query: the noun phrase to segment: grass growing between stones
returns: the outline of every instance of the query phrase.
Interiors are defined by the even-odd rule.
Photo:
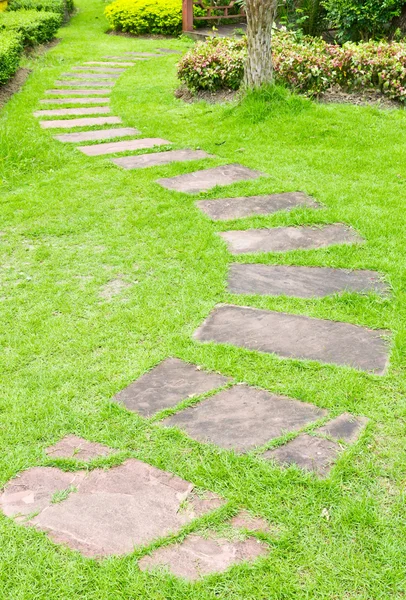
[[[0,486],[27,467],[49,464],[72,470],[73,462],[47,459],[44,449],[70,432],[105,444],[173,473],[227,498],[231,511],[241,506],[266,519],[277,531],[267,558],[191,585],[163,573],[140,573],[136,560],[142,553],[95,562],[50,542],[45,535],[0,516],[0,597],[6,600],[47,599],[233,599],[256,600],[306,598],[373,600],[404,597],[406,541],[404,483],[406,479],[405,425],[406,293],[405,259],[406,117],[403,111],[317,104],[274,91],[272,107],[266,97],[251,96],[239,105],[185,104],[174,98],[176,54],[139,62],[120,77],[111,94],[112,114],[122,117],[123,125],[140,128],[143,136],[169,139],[176,148],[200,148],[216,155],[215,159],[133,171],[120,170],[106,157],[88,157],[52,139],[56,131],[42,131],[32,113],[63,72],[83,62],[129,51],[154,51],[159,47],[187,49],[189,41],[136,39],[104,35],[103,4],[97,0],[78,1],[80,12],[60,31],[61,43],[44,55],[25,60],[33,72],[23,90],[13,98],[1,113],[1,221]],[[341,457],[328,480],[320,481],[294,468],[283,471],[253,455],[241,456],[192,441],[178,431],[161,428],[110,402],[113,395],[167,356],[175,356],[248,383],[328,409],[333,417],[345,411],[369,417],[371,421],[363,438]],[[379,377],[344,368],[292,360],[193,341],[191,335],[219,301],[294,313],[392,330],[391,363],[387,375]],[[216,231],[283,225],[336,223],[350,224],[366,239],[363,245],[287,253],[232,257],[236,261],[372,269],[382,272],[392,288],[389,297],[349,294],[317,300],[230,295],[225,290],[230,255]],[[163,189],[154,180],[234,161],[266,173],[270,176],[201,195],[209,198],[302,190],[324,204],[324,210],[298,209],[292,212],[212,224],[195,206],[196,198]],[[118,279],[129,284],[113,297],[103,298],[103,290]],[[116,463],[117,457],[97,460],[97,465]]]

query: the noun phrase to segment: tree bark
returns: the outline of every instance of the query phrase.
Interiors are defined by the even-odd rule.
[[[276,14],[278,0],[246,0],[245,7],[247,18],[247,32],[248,54],[245,69],[245,85],[250,88],[258,88],[265,84],[272,82],[273,76],[273,69],[271,47],[271,41],[272,27]]]
[[[402,8],[401,12],[399,16],[394,18],[392,22],[392,30],[395,31],[398,29],[404,34],[406,33],[406,3]]]

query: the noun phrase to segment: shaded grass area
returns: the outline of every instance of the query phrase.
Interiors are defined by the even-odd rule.
[[[201,148],[216,155],[216,159],[126,172],[112,164],[107,157],[88,158],[71,146],[52,140],[53,131],[42,131],[32,113],[61,74],[76,64],[127,51],[153,51],[161,46],[184,49],[191,43],[184,40],[136,39],[104,35],[103,3],[79,0],[80,12],[60,31],[61,43],[43,56],[27,58],[25,66],[34,69],[26,85],[1,112],[0,361],[0,485],[30,465],[57,464],[66,469],[76,469],[74,462],[49,460],[43,450],[69,432],[122,450],[117,457],[93,463],[111,465],[127,456],[135,456],[227,497],[229,511],[241,505],[269,520],[280,533],[271,539],[269,557],[191,585],[163,573],[140,573],[136,558],[146,551],[138,549],[133,555],[96,562],[53,544],[42,534],[0,516],[0,598],[8,599],[221,599],[320,598],[383,599],[404,597],[406,537],[404,495],[406,473],[405,422],[406,289],[405,266],[406,117],[404,112],[346,106],[318,105],[278,90],[269,98],[251,96],[239,105],[184,104],[173,96],[177,56],[171,55],[139,62],[119,79],[111,94],[112,113],[121,116],[124,125],[138,127],[144,136],[170,139],[176,148]],[[177,356],[236,379],[327,408],[334,415],[347,410],[372,419],[363,439],[340,458],[329,479],[321,482],[293,468],[283,471],[251,454],[245,457],[193,442],[176,430],[162,428],[109,402],[115,393],[167,356]],[[238,257],[237,261],[374,269],[380,271],[391,286],[390,297],[348,294],[317,300],[230,295],[224,289],[230,256],[216,232],[229,229],[338,222],[349,223],[366,239],[362,246]],[[343,321],[392,331],[390,369],[384,378],[344,368],[291,360],[191,340],[192,333],[218,302],[229,302]],[[154,180],[228,162],[238,162],[267,173],[268,177],[215,190],[200,197],[219,197],[303,190],[324,204],[323,210],[298,209],[293,212],[213,224],[195,207],[196,198],[162,189]],[[108,301],[99,295],[107,283],[119,279],[130,285]],[[211,523],[221,528],[221,517],[213,515]]]

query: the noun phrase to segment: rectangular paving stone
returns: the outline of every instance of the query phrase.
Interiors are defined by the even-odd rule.
[[[197,203],[198,207],[214,221],[230,220],[257,215],[265,215],[274,213],[280,211],[289,211],[300,206],[306,206],[312,208],[319,208],[320,205],[307,195],[301,192],[292,192],[269,195],[228,198],[209,200],[204,200]]]
[[[84,87],[82,88],[90,87],[94,89],[98,87],[103,88],[105,93],[110,93],[109,88],[114,86],[116,82],[113,80],[104,80],[103,82],[75,80],[71,80],[61,81],[56,81],[55,85],[59,86],[72,88],[73,87]]]
[[[176,406],[181,401],[192,397],[201,395],[225,385],[232,379],[215,373],[204,371],[194,365],[175,358],[169,358],[162,362],[116,395],[113,400],[124,404],[128,410],[136,412],[145,417],[150,416],[159,411]]]
[[[340,446],[336,443],[321,438],[317,438],[304,433],[285,444],[275,449],[270,450],[263,454],[263,458],[274,460],[282,466],[288,466],[294,464],[305,470],[314,472],[320,476],[327,476],[334,462],[337,458],[341,450]]]
[[[162,53],[141,52],[135,52],[130,51],[132,52],[125,52],[124,54],[128,56],[143,57],[162,57]]]
[[[118,124],[122,122],[120,117],[112,116],[106,117],[100,117],[90,118],[92,117],[85,118],[71,119],[57,120],[41,121],[40,126],[45,129],[50,128],[64,128],[81,127],[101,125],[114,124]]]
[[[110,73],[117,74],[123,73],[127,70],[124,68],[120,68],[101,66],[76,66],[71,68],[74,69],[72,70],[78,71],[107,73],[106,74]]]
[[[128,127],[126,128],[121,128],[98,130],[78,132],[63,134],[54,136],[54,138],[62,142],[68,142],[77,143],[87,141],[92,141],[109,139],[134,135],[139,135],[140,133],[137,129]]]
[[[67,435],[58,442],[45,450],[46,454],[54,458],[72,458],[83,461],[89,461],[96,458],[105,457],[115,452],[112,448],[96,442],[92,442],[74,435]]]
[[[336,245],[361,243],[363,239],[351,228],[341,224],[334,224],[321,227],[308,226],[288,227],[281,227],[266,229],[253,229],[240,231],[236,230],[218,233],[227,243],[230,252],[234,255],[246,253],[284,252],[302,249],[317,249]]]
[[[343,414],[325,424],[325,425],[315,430],[315,433],[323,434],[332,438],[337,441],[343,441],[347,443],[352,443],[356,442],[361,432],[369,421],[366,417],[356,417],[348,413],[343,413]]]
[[[390,334],[388,330],[373,330],[351,324],[246,307],[229,305],[219,305],[209,316],[194,334],[194,338],[201,341],[229,344],[248,349],[275,354],[284,358],[305,359],[346,366],[382,375],[388,362],[388,345],[384,338]]]
[[[211,533],[203,537],[197,534],[190,534],[180,543],[159,548],[150,555],[142,557],[138,564],[142,571],[148,571],[152,569],[166,567],[174,575],[188,580],[193,581],[210,574],[223,572],[233,565],[248,561],[252,561],[261,556],[265,556],[269,551],[268,545],[252,536],[242,540],[231,541]]]
[[[110,101],[110,99],[101,97],[102,98],[91,98],[84,97],[86,98],[66,98],[44,99],[40,100],[41,104],[53,105],[72,104],[108,104]]]
[[[213,158],[213,154],[212,156],[201,150],[172,150],[172,151],[152,153],[135,156],[128,156],[111,160],[119,166],[126,169],[136,169],[164,165],[173,162],[181,162],[209,158]]]
[[[84,90],[72,89],[56,89],[48,90],[44,93],[51,95],[65,96],[68,95],[84,96],[103,95],[109,95],[112,90],[105,88],[107,89],[88,89]]]
[[[216,186],[225,186],[239,181],[255,179],[266,175],[258,171],[255,171],[244,166],[236,164],[231,164],[181,175],[170,178],[163,178],[156,181],[165,188],[191,194],[203,192],[208,190]]]
[[[98,114],[98,113],[102,114],[111,113],[110,108],[105,106],[95,106],[97,107],[75,108],[66,108],[34,111],[33,115],[36,117],[51,116],[58,116],[81,115]]]
[[[163,53],[174,54],[182,54],[182,52],[178,50],[171,49],[165,48],[158,48],[158,51]]]
[[[247,452],[287,433],[300,429],[304,426],[319,419],[328,413],[324,410],[320,409],[313,405],[289,398],[272,394],[265,390],[254,388],[247,385],[237,385],[218,393],[212,397],[171,416],[163,421],[163,425],[171,427],[178,427],[185,431],[191,437],[201,442],[210,442],[226,449],[230,449],[240,452]]]
[[[172,142],[159,138],[144,138],[142,139],[130,140],[126,141],[105,143],[96,145],[86,146],[82,146],[78,148],[80,151],[89,156],[96,156],[121,152],[139,150],[139,149],[150,148],[161,145],[167,145]]]
[[[322,297],[332,294],[347,292],[354,292],[361,293],[374,292],[378,293],[387,291],[387,287],[381,280],[378,273],[364,270],[354,271],[338,269],[315,267],[288,266],[255,264],[243,264],[235,263],[230,266],[228,281],[228,290],[232,293],[240,294],[281,295],[304,298]]]
[[[121,66],[131,67],[135,65],[136,63],[137,62],[124,62],[127,58],[127,61],[128,61],[128,57],[117,57],[114,56],[110,57],[104,57],[106,58],[116,60],[120,62],[102,61],[94,61],[86,62],[83,64],[88,65],[97,65],[116,66],[120,67]],[[119,59],[123,58],[123,60]]]
[[[120,74],[111,74],[89,73],[63,73],[62,76],[67,77],[75,78],[81,80],[81,79],[92,80],[108,80],[120,78]]]

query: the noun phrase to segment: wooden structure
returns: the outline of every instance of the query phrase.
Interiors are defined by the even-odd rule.
[[[200,0],[182,0],[183,20],[183,32],[189,32],[193,31],[194,16],[193,11],[195,5],[207,14],[198,17],[199,20],[210,21],[219,21],[225,19],[237,19],[240,17],[245,17],[244,9],[236,4],[235,0],[230,0],[228,4],[219,5],[211,4],[207,6]]]

